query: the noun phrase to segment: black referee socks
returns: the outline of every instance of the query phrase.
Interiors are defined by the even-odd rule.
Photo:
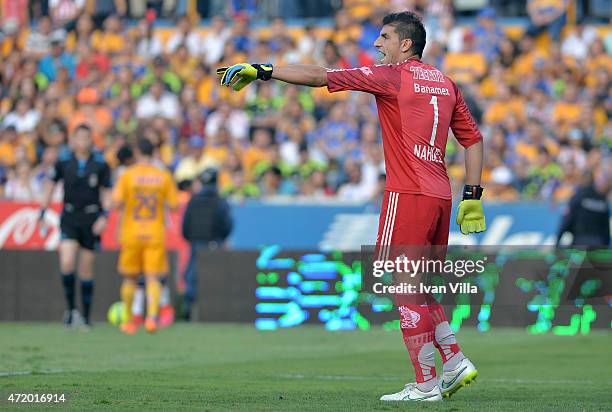
[[[75,310],[75,282],[76,278],[74,272],[70,273],[61,273],[62,279],[62,284],[64,289],[64,293],[67,305],[69,311]]]
[[[92,301],[94,286],[94,280],[82,280],[81,278],[80,282],[81,292],[81,296],[83,311],[82,315],[85,321],[85,323],[89,324],[90,314],[90,310]]]

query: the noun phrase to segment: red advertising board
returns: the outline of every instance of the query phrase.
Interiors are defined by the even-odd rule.
[[[53,250],[57,248],[60,239],[59,224],[61,205],[56,203],[50,207],[45,216],[48,227],[47,233],[42,233],[37,225],[40,209],[38,204],[12,202],[8,201],[0,201],[0,249],[21,249],[38,250],[42,249]],[[186,247],[187,243],[181,235],[182,210],[168,214],[166,225],[166,243],[169,250],[180,250]],[[102,237],[102,245],[103,249],[111,250],[118,249],[118,214],[115,210],[109,214],[109,223]]]
[[[53,204],[44,216],[48,226],[46,233],[41,231],[38,222],[40,205],[32,203],[20,203],[8,201],[0,201],[0,249],[35,250],[56,250],[59,244],[60,236],[59,224],[61,209],[61,204]],[[178,268],[181,274],[189,252],[189,245],[181,235],[181,227],[183,207],[179,211],[168,214],[166,224],[166,243],[169,250],[177,251],[179,258]],[[106,250],[114,250],[119,249],[118,238],[118,220],[119,216],[116,211],[112,211],[109,216],[109,223],[102,237],[102,248]]]

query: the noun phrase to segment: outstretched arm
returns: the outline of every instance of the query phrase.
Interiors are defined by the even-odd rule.
[[[294,84],[315,87],[327,86],[327,69],[319,66],[309,65],[291,65],[274,67],[270,64],[246,63],[240,63],[229,67],[222,67],[217,69],[217,74],[221,76],[221,84],[228,87],[232,87],[237,92],[255,80],[262,80],[266,81],[272,78]]]
[[[241,63],[228,67],[221,67],[217,69],[217,73],[221,78],[221,85],[231,88],[237,92],[255,80],[266,80],[275,79],[289,83],[311,87],[322,87],[327,86],[329,92],[347,91],[347,90],[367,92],[380,97],[397,96],[399,81],[398,72],[389,67],[376,65],[345,69],[339,69],[331,70],[324,67],[313,65],[287,65],[274,67],[270,64],[246,63]]]
[[[320,87],[327,86],[327,69],[323,67],[314,65],[288,65],[286,66],[275,66],[272,74],[272,78],[289,83],[313,87]]]

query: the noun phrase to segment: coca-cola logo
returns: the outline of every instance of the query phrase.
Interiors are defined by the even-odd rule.
[[[48,250],[56,249],[60,239],[58,227],[59,223],[59,215],[55,210],[49,209],[45,215],[45,222],[48,229],[46,233],[41,233],[41,228],[38,222],[40,214],[40,209],[33,207],[23,207],[15,210],[5,218],[1,218],[0,223],[0,249],[7,247],[30,247],[37,244]]]

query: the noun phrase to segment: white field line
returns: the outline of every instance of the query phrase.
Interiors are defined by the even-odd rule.
[[[25,376],[30,375],[46,375],[64,373],[65,371],[61,369],[49,369],[45,370],[38,370],[18,371],[14,371],[6,372],[0,371],[0,378],[3,377]]]
[[[281,374],[275,376],[284,379],[306,379],[325,380],[348,381],[367,381],[371,380],[386,381],[403,381],[401,377],[381,376],[372,376],[372,377],[353,375],[314,375],[292,374]],[[572,380],[548,380],[526,379],[513,379],[487,378],[480,381],[510,384],[531,384],[535,385],[542,384],[565,384],[582,385],[607,384],[612,385],[612,381]],[[64,373],[65,371],[61,369],[51,369],[49,370],[0,372],[0,377],[8,377],[34,375],[47,375]]]
[[[372,377],[352,375],[314,375],[292,374],[282,374],[275,376],[286,379],[304,379],[350,381],[369,381],[373,380],[384,381],[403,381],[402,377],[380,376],[372,376]],[[490,378],[482,378],[477,382],[486,382],[510,384],[532,384],[536,385],[541,384],[570,384],[577,385],[612,384],[612,381],[603,381],[581,380],[557,380],[535,379],[516,379]]]

